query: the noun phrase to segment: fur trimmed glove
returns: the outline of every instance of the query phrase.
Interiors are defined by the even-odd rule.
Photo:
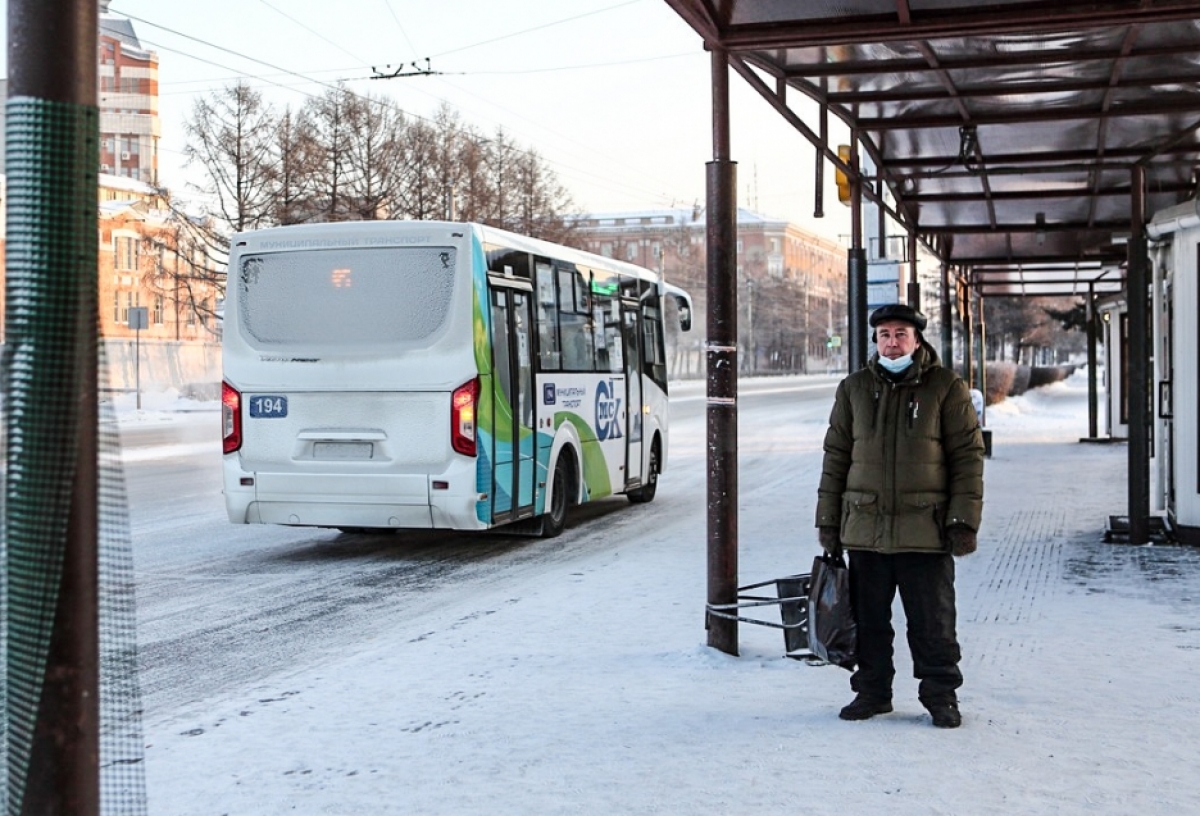
[[[840,539],[840,532],[837,527],[829,526],[823,526],[818,528],[818,535],[819,543],[823,550],[835,558],[841,558],[843,552],[843,548]]]
[[[946,531],[946,535],[952,555],[960,557],[973,553],[977,548],[977,535],[975,531],[968,527],[962,525],[950,526]]]

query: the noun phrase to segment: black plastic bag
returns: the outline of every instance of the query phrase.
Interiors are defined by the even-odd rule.
[[[856,628],[851,603],[848,568],[841,557],[836,558],[826,553],[814,559],[811,576],[808,600],[808,618],[809,648],[819,659],[852,671],[856,664]]]

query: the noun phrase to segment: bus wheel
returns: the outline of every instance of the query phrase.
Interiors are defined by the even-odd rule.
[[[657,444],[652,446],[646,478],[641,486],[627,493],[628,500],[633,503],[650,503],[655,498],[660,467],[659,460],[659,449]]]
[[[569,491],[570,483],[567,472],[570,459],[561,456],[555,464],[551,493],[551,503],[549,509],[541,518],[541,530],[540,535],[545,538],[553,538],[561,534],[565,528],[567,511],[570,501]]]

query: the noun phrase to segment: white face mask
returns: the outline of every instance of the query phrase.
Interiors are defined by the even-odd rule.
[[[912,355],[911,353],[895,359],[887,358],[881,355],[878,359],[878,363],[891,373],[895,374],[905,371],[912,363]]]

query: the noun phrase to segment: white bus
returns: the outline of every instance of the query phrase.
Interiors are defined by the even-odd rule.
[[[569,505],[623,492],[633,502],[650,502],[667,461],[668,414],[663,297],[675,299],[681,330],[690,329],[692,301],[684,290],[662,284],[654,272],[623,262],[470,223],[380,221],[290,226],[237,234],[232,241],[223,336],[223,403],[224,497],[231,522],[332,527],[345,531],[428,528],[475,530],[518,522],[518,532],[554,536],[563,531]]]

